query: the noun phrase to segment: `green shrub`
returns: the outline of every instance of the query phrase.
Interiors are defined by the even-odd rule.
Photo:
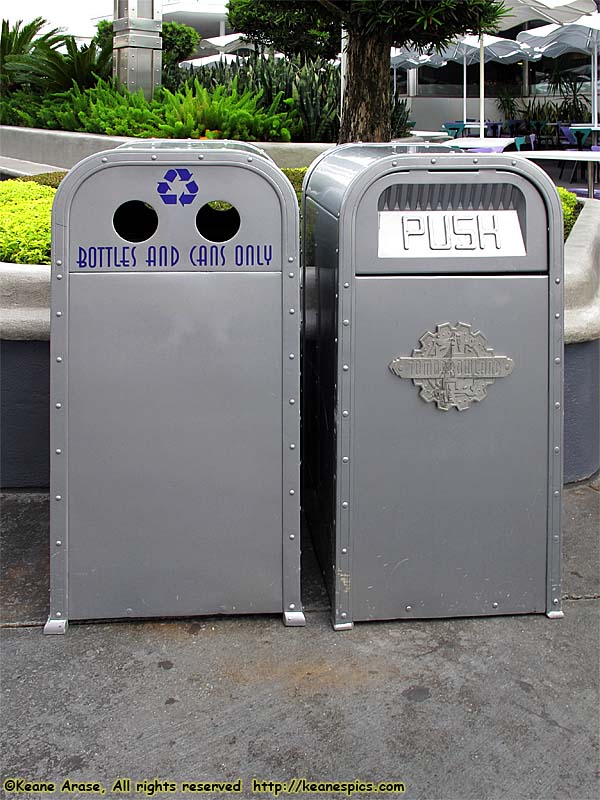
[[[53,188],[35,183],[16,180],[0,181],[0,261],[28,264],[50,264],[51,247],[51,208],[55,193]]]
[[[285,168],[281,170],[287,177],[291,183],[297,196],[299,204],[301,200],[302,183],[307,170],[306,166],[301,168]]]
[[[562,204],[564,219],[564,238],[566,239],[571,231],[580,210],[577,195],[569,191],[562,187],[556,187]]]
[[[34,182],[42,186],[48,186],[54,189],[57,189],[60,183],[66,175],[67,171],[56,171],[58,172],[42,173],[35,175],[19,177],[17,180],[24,182]]]

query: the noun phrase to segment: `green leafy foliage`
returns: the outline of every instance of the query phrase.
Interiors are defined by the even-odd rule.
[[[562,187],[556,187],[562,204],[564,220],[564,237],[567,238],[571,230],[580,211],[580,207],[577,196],[575,193],[569,191]]]
[[[290,141],[291,135],[287,125],[289,115],[287,111],[277,112],[281,102],[281,95],[277,95],[269,107],[260,109],[259,102],[263,93],[255,94],[249,90],[242,93],[238,93],[237,82],[234,78],[231,89],[221,86],[210,92],[196,80],[192,87],[188,85],[174,93],[164,89],[159,101],[164,109],[164,123],[159,125],[160,134],[169,138],[230,138],[251,141]]]
[[[284,0],[229,0],[228,7],[229,24],[234,30],[242,32],[260,49],[273,47],[289,56],[299,55],[303,58],[313,59],[318,58],[333,59],[340,52],[341,32],[340,21],[334,17],[319,2],[288,2]]]
[[[3,104],[6,111],[2,116],[19,118],[19,124],[35,127],[79,131],[117,136],[180,138],[236,138],[251,141],[291,141],[291,128],[297,127],[297,116],[278,93],[268,107],[261,105],[262,95],[250,91],[238,92],[235,79],[231,87],[219,87],[209,90],[201,86],[197,81],[174,92],[162,88],[152,101],[146,101],[141,90],[133,94],[113,82],[99,81],[95,87],[82,90],[76,85],[66,92],[58,93],[19,108],[11,103]]]
[[[392,97],[391,129],[392,133],[392,138],[401,138],[410,135],[411,125],[409,123],[410,109],[407,98]]]
[[[223,63],[195,70],[193,74],[200,84],[208,88],[220,86],[232,87],[234,80],[240,92],[249,91],[261,94],[261,103],[279,111],[288,110],[293,118],[289,123],[289,129],[294,141],[335,141],[339,130],[340,86],[339,67],[324,59],[304,60],[297,57],[289,59],[275,59],[272,54],[269,58],[256,56],[229,64]],[[273,105],[277,97],[281,98],[277,107]]]
[[[51,208],[55,193],[55,189],[32,182],[25,182],[17,180],[0,181],[0,261],[27,264],[50,264],[51,240]]]
[[[54,189],[56,189],[67,174],[67,171],[56,171],[58,172],[40,173],[36,175],[24,176],[15,179],[23,182],[34,182],[42,186],[48,186]]]
[[[55,52],[57,48],[64,44],[65,38],[56,28],[46,32],[41,33],[47,23],[43,18],[37,17],[31,22],[24,25],[22,20],[17,21],[12,27],[7,20],[2,20],[0,35],[0,91],[3,95],[7,92],[17,89],[20,85],[29,83],[29,70],[39,63],[40,58],[46,57],[49,52]]]
[[[164,22],[162,28],[163,58],[163,65],[166,66],[172,65],[176,66],[181,61],[190,58],[194,52],[200,40],[200,34],[193,28],[187,25],[174,22]]]

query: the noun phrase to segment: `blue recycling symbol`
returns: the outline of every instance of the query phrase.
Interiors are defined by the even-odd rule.
[[[193,179],[193,174],[186,168],[179,169],[171,168],[165,174],[163,180],[159,181],[157,187],[157,191],[164,204],[171,205],[176,205],[178,201],[183,206],[191,204],[198,192],[198,185]]]

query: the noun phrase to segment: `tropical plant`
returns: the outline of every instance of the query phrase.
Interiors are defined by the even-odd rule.
[[[45,33],[41,32],[48,23],[41,17],[37,17],[31,22],[24,25],[22,20],[17,21],[11,28],[8,20],[2,20],[0,35],[0,90],[3,94],[29,82],[29,70],[38,63],[38,59],[49,51],[54,51],[65,43],[65,38],[56,27]]]
[[[259,108],[260,94],[255,94],[250,91],[239,93],[237,89],[237,82],[235,78],[230,91],[225,87],[217,87],[212,93],[195,81],[193,87],[189,85],[174,93],[164,89],[156,102],[161,104],[164,110],[164,122],[158,126],[161,134],[170,138],[231,138],[252,141],[259,140],[290,141],[291,137],[288,123],[292,120],[287,112],[277,112],[282,98],[278,94],[268,108]]]
[[[109,79],[111,71],[112,42],[101,48],[93,42],[87,45],[78,46],[71,35],[65,38],[65,53],[49,48],[44,48],[39,52],[38,56],[27,68],[27,73],[20,75],[24,79],[28,76],[29,83],[46,93],[50,93],[66,91],[75,85],[81,90],[95,86],[100,79]]]
[[[410,107],[406,98],[399,98],[392,96],[392,102],[391,125],[391,132],[392,138],[400,138],[408,136],[410,132],[409,118],[410,114]]]
[[[498,95],[496,101],[498,109],[505,119],[513,120],[517,118],[518,111],[517,106],[518,92],[513,86],[503,86],[498,89]]]

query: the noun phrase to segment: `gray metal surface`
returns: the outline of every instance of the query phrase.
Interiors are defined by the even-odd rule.
[[[566,483],[582,480],[591,476],[600,469],[600,339],[590,341],[565,344],[565,428],[564,479]]]
[[[304,623],[300,594],[299,441],[299,332],[300,328],[297,205],[291,185],[269,159],[234,147],[196,151],[150,147],[133,151],[121,149],[91,157],[72,170],[58,192],[53,216],[51,432],[51,610],[46,632],[63,632],[66,620],[227,613],[283,612],[287,625]],[[241,220],[238,232],[218,243],[206,239],[196,226],[196,212],[212,199],[234,204]],[[113,215],[122,202],[139,201],[131,215],[123,215],[125,225],[152,206],[158,223],[155,231],[126,242]],[[213,237],[217,228],[212,225],[203,232]],[[163,202],[164,194],[174,195],[175,201]],[[268,251],[269,262],[255,257]]]
[[[113,45],[113,74],[131,93],[141,89],[147,99],[151,99],[155,90],[162,83],[162,0],[114,0]]]
[[[350,520],[352,532],[351,605],[354,620],[400,617],[427,617],[546,611],[547,409],[538,399],[547,395],[547,371],[538,367],[547,347],[547,277],[489,277],[477,278],[365,277],[357,278],[355,315],[353,431],[351,457],[354,467]],[[495,351],[514,360],[513,375],[497,380],[486,397],[463,412],[441,413],[434,403],[425,404],[410,381],[399,380],[390,373],[385,355],[407,352],[434,320],[462,320],[483,331]],[[514,322],[519,317],[527,320],[526,332]]]
[[[308,284],[305,377],[305,498],[316,535],[316,546],[332,600],[334,628],[346,629],[355,619],[446,616],[541,611],[560,617],[560,526],[562,431],[562,216],[555,189],[543,172],[508,156],[401,154],[388,146],[346,145],[324,155],[310,169],[305,180],[304,267]],[[403,216],[418,217],[426,239],[428,220],[446,216],[449,231],[459,216],[470,224],[496,227],[491,248],[474,230],[475,257],[434,253],[440,240],[437,234],[415,253],[402,252]],[[431,370],[440,358],[445,362],[437,381],[414,379],[414,360],[426,351]],[[378,251],[382,214],[397,214],[398,255],[392,257],[394,225],[386,225],[386,252]],[[503,370],[492,382],[468,379],[468,370],[488,368],[495,356]],[[454,331],[452,348],[441,346],[446,331]]]

